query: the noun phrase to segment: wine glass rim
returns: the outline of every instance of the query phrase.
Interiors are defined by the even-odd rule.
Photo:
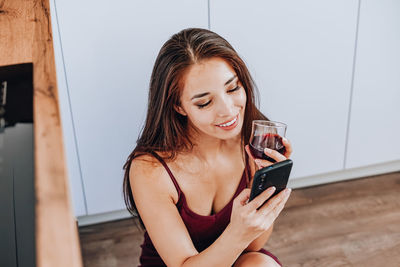
[[[282,128],[286,128],[287,126],[287,124],[280,122],[276,121],[260,120],[253,120],[253,124],[255,124],[259,126],[270,127]],[[269,125],[269,124],[273,124],[274,125]]]

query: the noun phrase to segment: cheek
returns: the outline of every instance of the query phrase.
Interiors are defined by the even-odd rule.
[[[247,97],[245,92],[243,88],[240,93],[241,94],[238,94],[235,100],[236,105],[241,106],[244,108],[246,105]]]
[[[196,108],[191,109],[189,113],[188,114],[189,119],[193,125],[197,126],[208,125],[210,124],[210,120],[212,120],[212,113],[206,110],[201,110],[195,107]]]

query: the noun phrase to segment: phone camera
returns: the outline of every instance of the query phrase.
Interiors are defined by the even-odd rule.
[[[261,183],[264,183],[265,182],[266,174],[262,174],[261,177]]]

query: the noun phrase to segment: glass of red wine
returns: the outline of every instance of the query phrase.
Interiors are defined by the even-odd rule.
[[[267,160],[274,163],[276,162],[273,158],[269,157],[264,153],[264,149],[267,148],[275,150],[282,154],[285,154],[286,149],[282,141],[282,137],[285,137],[286,133],[287,125],[283,123],[274,121],[260,120],[254,120],[252,123],[252,130],[249,147],[252,154],[254,158],[262,159]]]

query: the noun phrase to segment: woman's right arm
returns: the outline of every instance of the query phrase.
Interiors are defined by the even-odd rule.
[[[163,166],[148,155],[135,160],[131,166],[130,175],[131,188],[138,211],[146,227],[148,233],[157,251],[167,266],[231,266],[250,243],[267,229],[273,222],[283,208],[287,198],[283,193],[278,194],[258,210],[256,209],[274,192],[266,190],[251,202],[246,205],[250,190],[245,188],[234,200],[230,224],[216,241],[209,247],[200,253],[196,249],[182,220],[173,200],[176,195],[176,190]]]

